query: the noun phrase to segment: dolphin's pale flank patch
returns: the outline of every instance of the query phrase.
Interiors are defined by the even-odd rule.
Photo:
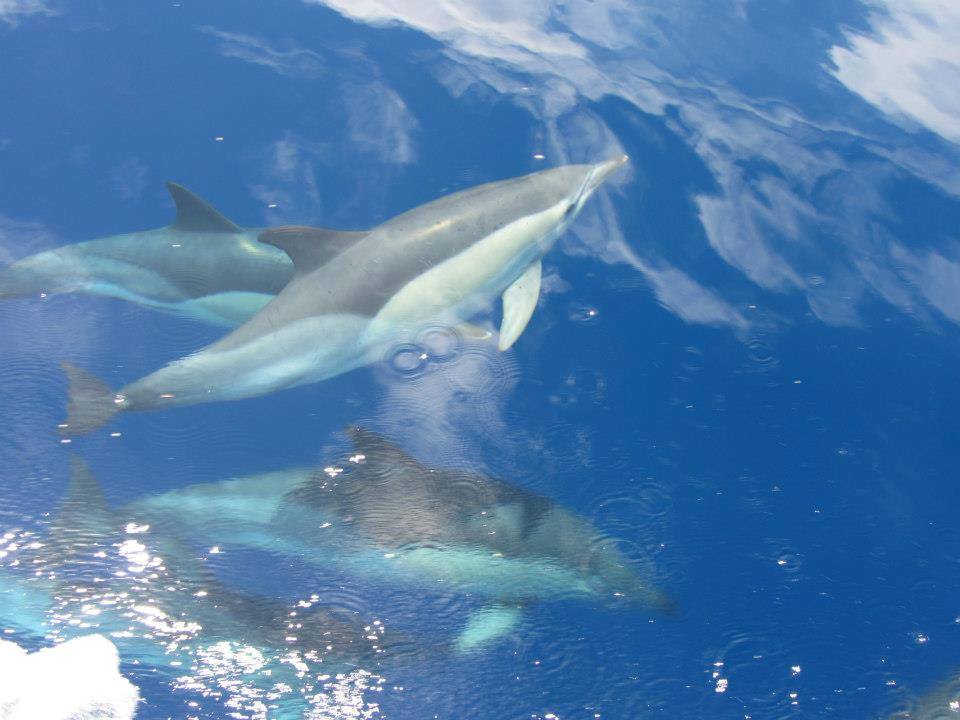
[[[532,316],[540,292],[540,260],[575,218],[589,197],[628,158],[624,156],[594,165],[570,165],[468,189],[412,209],[365,233],[301,227],[274,228],[261,233],[259,248],[281,248],[293,262],[294,276],[278,295],[247,322],[222,339],[114,392],[81,369],[65,364],[70,384],[67,421],[60,428],[65,435],[91,432],[120,411],[146,410],[250,397],[330,378],[381,359],[392,346],[413,342],[425,328],[463,325],[503,296],[503,317],[499,346],[504,351],[518,339]],[[231,236],[231,223],[197,199],[179,198],[181,217],[174,226],[191,233],[217,232]],[[208,290],[204,297],[222,296],[227,289]],[[215,301],[192,308],[216,308]],[[234,282],[228,291],[242,291]]]

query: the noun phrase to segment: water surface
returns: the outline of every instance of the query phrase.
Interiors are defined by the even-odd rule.
[[[592,521],[637,562],[650,562],[678,606],[675,615],[565,600],[531,604],[516,631],[483,652],[459,658],[407,652],[393,666],[364,657],[323,681],[313,666],[289,692],[308,699],[316,717],[452,718],[883,717],[960,671],[960,529],[955,514],[960,300],[960,114],[957,10],[938,2],[633,2],[574,0],[564,3],[347,2],[84,4],[17,0],[0,4],[0,167],[0,258],[4,263],[59,245],[165,225],[174,217],[164,181],[181,182],[244,228],[293,223],[362,230],[445,193],[566,163],[630,155],[630,171],[610,180],[545,260],[543,294],[532,321],[514,348],[502,355],[468,346],[404,354],[323,383],[249,400],[124,417],[108,430],[64,444],[56,434],[65,404],[64,359],[120,385],[217,339],[224,328],[76,293],[0,302],[0,455],[4,543],[47,537],[64,497],[72,451],[86,459],[114,509],[150,493],[286,468],[335,466],[351,453],[344,426],[371,427],[426,464],[482,473],[553,499]],[[250,551],[213,553],[203,560],[221,585],[260,608],[316,603],[435,650],[454,634],[476,599],[414,593]],[[180,682],[129,661],[122,668],[146,697],[138,717],[264,717],[257,689],[214,687],[223,676]],[[132,535],[100,539],[125,564]],[[31,649],[51,641],[17,630],[10,636]],[[69,581],[78,589],[91,580],[88,563]]]

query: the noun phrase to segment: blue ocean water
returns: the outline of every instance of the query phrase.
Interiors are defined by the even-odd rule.
[[[85,459],[113,507],[177,488],[297,467],[336,467],[350,451],[345,426],[370,427],[428,466],[479,472],[551,498],[611,535],[676,603],[676,612],[565,599],[524,603],[520,624],[479,653],[435,654],[482,603],[473,595],[422,594],[373,579],[326,573],[293,556],[230,547],[204,559],[220,582],[257,604],[315,599],[402,634],[426,649],[382,667],[362,657],[320,681],[314,668],[295,678],[315,718],[887,718],[960,672],[960,542],[957,423],[960,302],[960,60],[955,49],[960,13],[944,2],[569,1],[420,3],[403,0],[137,3],[9,0],[0,4],[0,262],[61,245],[167,225],[175,212],[163,182],[182,183],[244,228],[296,224],[363,230],[447,193],[564,164],[595,162],[626,153],[631,163],[599,191],[545,259],[541,298],[516,346],[501,355],[469,348],[380,363],[319,383],[251,399],[124,416],[89,437],[60,438],[66,403],[65,359],[119,387],[218,339],[224,328],[78,292],[0,300],[0,535],[9,543],[0,571],[12,578],[19,534],[55,525],[75,455]],[[123,672],[142,689],[139,717],[280,717],[262,696],[208,676],[180,683],[131,657],[118,637]],[[1,617],[8,638],[34,649],[50,642]]]

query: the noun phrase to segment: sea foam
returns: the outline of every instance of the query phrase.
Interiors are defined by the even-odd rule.
[[[119,655],[113,643],[102,635],[88,635],[30,653],[12,642],[0,639],[0,720],[130,720],[134,717],[139,699],[138,689],[119,673]]]

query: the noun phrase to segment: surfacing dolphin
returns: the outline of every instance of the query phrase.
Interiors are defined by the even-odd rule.
[[[188,487],[145,498],[129,506],[129,514],[143,522],[173,525],[195,542],[242,546],[295,557],[321,568],[331,568],[375,583],[484,599],[484,607],[470,616],[454,647],[467,652],[509,632],[520,622],[522,608],[529,602],[570,598],[600,603],[645,605],[667,613],[673,610],[672,600],[653,583],[654,572],[622,554],[616,543],[583,518],[540,495],[480,474],[426,467],[377,434],[354,427],[348,430],[356,451],[343,468],[293,470]]]
[[[165,529],[136,524],[126,509],[110,509],[96,480],[82,461],[73,457],[70,486],[60,512],[45,533],[9,531],[5,537],[10,541],[0,559],[0,629],[27,637],[63,640],[95,632],[110,636],[125,662],[149,668],[174,686],[228,698],[236,692],[236,703],[260,700],[272,706],[269,717],[300,718],[321,685],[303,680],[306,670],[330,675],[359,669],[375,673],[384,665],[427,655],[380,625],[370,626],[351,610],[324,607],[316,598],[290,603],[228,588],[214,578],[197,552]]]
[[[390,346],[415,341],[424,330],[440,326],[457,327],[486,309],[502,294],[503,314],[499,339],[500,350],[508,349],[521,334],[536,307],[541,281],[541,258],[568,227],[596,188],[628,159],[624,156],[599,164],[565,166],[458,192],[408,211],[367,232],[347,232],[301,227],[278,228],[262,232],[260,241],[283,249],[294,262],[294,277],[281,293],[253,318],[226,337],[115,392],[84,371],[64,363],[70,382],[67,422],[60,426],[63,434],[81,434],[98,428],[118,411],[146,410],[250,397],[327,379],[381,359]]]
[[[203,200],[180,185],[168,183],[168,188],[176,206],[176,218],[170,226],[81,242],[28,256],[0,270],[0,299],[73,292],[121,299],[159,310],[222,326],[236,327],[257,313],[285,286],[292,276],[294,268],[285,254],[273,247],[256,242],[261,229],[245,229],[236,225]]]

